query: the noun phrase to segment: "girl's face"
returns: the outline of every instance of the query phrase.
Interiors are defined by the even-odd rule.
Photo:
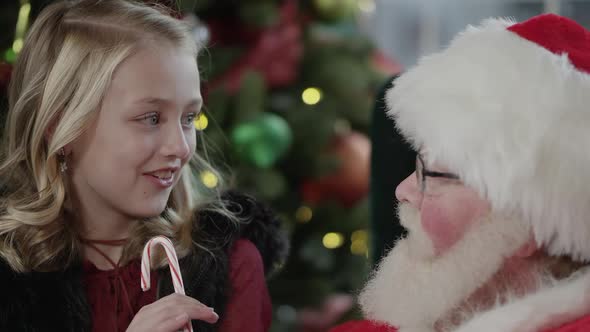
[[[113,76],[111,84],[103,100],[97,117],[83,135],[68,147],[71,152],[68,157],[68,173],[71,178],[76,200],[83,211],[96,211],[105,215],[113,213],[134,219],[156,216],[164,210],[172,189],[179,179],[182,167],[188,162],[196,148],[196,132],[192,121],[200,111],[202,103],[197,65],[193,55],[166,45],[143,48],[120,64]]]

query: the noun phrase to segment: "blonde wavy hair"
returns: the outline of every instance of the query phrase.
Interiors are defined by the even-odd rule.
[[[76,140],[95,118],[118,65],[147,41],[165,42],[169,45],[188,51],[197,56],[198,48],[187,26],[158,7],[125,0],[79,0],[58,2],[45,8],[31,27],[14,69],[9,94],[9,109],[0,166],[0,187],[3,191],[0,200],[0,256],[15,272],[63,270],[80,259],[80,244],[75,221],[68,217],[69,192],[66,174],[59,172],[59,149]],[[200,195],[194,168],[211,168],[206,159],[195,153],[189,167],[184,167],[179,183],[173,188],[166,210],[159,216],[136,224],[124,249],[122,263],[139,256],[144,245],[151,236],[164,235],[174,239],[179,256],[185,255],[194,247],[191,234],[193,214],[198,202],[206,203],[205,195]],[[232,217],[223,204],[214,205],[222,213]],[[48,129],[53,133],[48,138]]]

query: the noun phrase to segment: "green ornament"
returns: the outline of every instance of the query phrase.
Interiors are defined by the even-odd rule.
[[[288,123],[281,117],[275,114],[264,112],[257,115],[253,119],[244,122],[236,126],[231,133],[231,137],[234,148],[240,159],[260,168],[268,168],[275,164],[288,150],[292,142],[292,133]]]
[[[9,63],[13,63],[16,61],[17,55],[15,51],[11,48],[7,50],[6,49],[4,56],[5,60]]]

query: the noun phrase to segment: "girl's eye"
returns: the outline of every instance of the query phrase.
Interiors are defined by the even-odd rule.
[[[152,113],[144,116],[140,119],[141,121],[150,126],[156,126],[160,121],[160,115],[157,113]]]
[[[193,123],[196,118],[197,118],[197,114],[195,113],[190,113],[185,116],[183,125],[187,127],[188,128],[193,127],[194,125]]]

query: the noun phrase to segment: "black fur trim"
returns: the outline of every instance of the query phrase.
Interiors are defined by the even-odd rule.
[[[85,293],[81,283],[81,268],[74,268],[64,272],[39,272],[23,274],[16,274],[0,259],[0,331],[29,332],[54,331],[91,331],[90,310],[85,298]]]
[[[257,247],[262,256],[266,275],[270,276],[284,265],[288,255],[289,249],[289,243],[286,232],[282,229],[280,220],[272,210],[266,205],[251,196],[245,194],[234,192],[228,192],[224,197],[225,201],[230,202],[230,210],[246,221],[241,225],[239,237],[248,239]]]

